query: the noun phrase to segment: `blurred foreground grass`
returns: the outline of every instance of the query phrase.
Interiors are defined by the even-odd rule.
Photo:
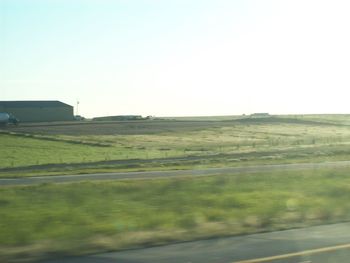
[[[197,178],[190,177],[173,179],[90,182],[63,184],[46,184],[33,186],[0,187],[0,262],[19,260],[37,260],[41,258],[92,253],[196,239],[268,231],[350,220],[350,168],[333,170],[327,169],[296,171],[224,176],[220,175]]]

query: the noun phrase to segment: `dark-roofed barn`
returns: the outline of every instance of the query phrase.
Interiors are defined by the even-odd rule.
[[[6,112],[14,115],[21,122],[41,122],[64,121],[70,121],[74,119],[73,114],[73,107],[67,104],[63,103],[59,101],[0,101],[0,112]]]

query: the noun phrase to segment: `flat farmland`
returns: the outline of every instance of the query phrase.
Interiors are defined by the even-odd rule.
[[[188,121],[166,120],[150,120],[144,121],[140,120],[138,121],[105,121],[97,122],[92,121],[80,122],[46,123],[27,124],[25,123],[17,127],[12,128],[11,130],[22,132],[26,132],[42,134],[59,135],[69,135],[73,136],[88,135],[126,135],[149,134],[157,134],[167,132],[172,132],[191,131],[215,126],[218,122],[214,121]]]
[[[283,116],[257,119],[249,118],[230,120],[157,120],[126,122],[88,122],[41,124],[24,124],[17,127],[9,127],[0,132],[0,178],[48,175],[61,175],[129,171],[145,171],[154,176],[156,169],[158,177],[129,177],[123,180],[93,180],[85,179],[78,182],[47,182],[30,185],[1,185],[0,190],[0,262],[36,261],[51,257],[87,254],[165,244],[207,238],[237,235],[348,221],[350,217],[348,200],[350,195],[349,166],[334,165],[330,166],[326,163],[317,167],[311,164],[334,161],[350,160],[350,127],[347,123],[347,116]],[[267,164],[287,164],[292,163],[310,163],[301,169],[284,169],[264,170]],[[206,169],[217,167],[235,167],[239,169],[258,164],[257,172],[224,172],[220,169]],[[172,170],[182,169],[180,177],[166,177],[162,170]],[[192,176],[202,168],[207,173],[199,177]]]
[[[350,156],[350,126],[345,124],[345,116],[335,118],[333,122],[328,115],[323,120],[321,116],[311,118],[306,116],[292,117],[276,117],[256,119],[250,118],[227,121],[191,121],[157,120],[125,122],[90,122],[39,124],[24,124],[15,128],[11,127],[0,132],[0,157],[2,161],[0,165],[0,176],[5,177],[31,175],[33,171],[50,174],[60,172],[64,174],[83,172],[165,169],[191,169],[195,168],[236,166],[260,164],[313,162],[348,160]]]

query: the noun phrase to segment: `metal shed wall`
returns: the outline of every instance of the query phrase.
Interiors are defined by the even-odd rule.
[[[5,112],[13,114],[17,118],[22,122],[41,122],[64,121],[70,121],[74,119],[73,112],[73,107],[58,101],[0,101],[0,112]]]

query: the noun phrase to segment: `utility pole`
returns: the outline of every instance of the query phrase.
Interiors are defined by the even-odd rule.
[[[77,99],[76,104],[76,115],[79,115],[79,109],[78,111],[79,107],[79,102]]]

